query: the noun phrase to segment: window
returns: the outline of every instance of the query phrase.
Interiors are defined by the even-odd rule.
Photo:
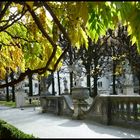
[[[102,87],[102,82],[98,82],[98,87]]]
[[[29,90],[25,89],[25,93],[28,93],[28,91]]]
[[[35,87],[38,87],[38,85],[39,84],[35,83]]]
[[[29,84],[27,83],[25,83],[25,87],[29,87]]]

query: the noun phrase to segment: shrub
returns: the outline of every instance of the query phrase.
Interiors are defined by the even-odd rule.
[[[28,134],[26,134],[15,127],[10,124],[9,124],[6,122],[2,120],[0,120],[0,139],[3,138],[14,138],[12,139],[16,138],[18,139],[27,138],[34,139],[36,138],[32,135]]]

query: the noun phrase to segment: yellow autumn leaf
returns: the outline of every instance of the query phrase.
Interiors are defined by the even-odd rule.
[[[32,10],[34,3],[34,1],[29,1],[25,3],[28,4]]]
[[[0,79],[4,79],[6,74],[6,71],[4,67],[1,67],[0,72]]]

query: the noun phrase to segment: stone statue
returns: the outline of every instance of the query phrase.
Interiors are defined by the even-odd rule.
[[[125,74],[125,79],[126,77],[125,84],[128,85],[133,85],[133,78],[132,74]]]
[[[68,89],[67,81],[65,77],[64,76],[64,81],[63,79],[64,85],[64,90]]]
[[[18,91],[19,92],[24,90],[24,82],[22,80],[20,83],[16,84],[16,91]]]
[[[83,68],[82,65],[81,61],[75,61],[70,68],[70,69],[74,74],[74,82],[76,87],[82,86],[81,85],[83,80],[83,76],[84,76],[82,73]]]
[[[129,65],[129,61],[127,60],[126,59],[125,70],[125,80],[124,84],[127,85],[133,85],[133,78],[131,68]]]
[[[83,110],[82,109],[83,106],[85,106],[85,104],[88,105],[84,102],[86,102],[85,99],[89,98],[89,88],[87,87],[83,87],[82,84],[83,79],[85,75],[84,73],[83,75],[83,70],[82,61],[78,60],[79,61],[74,62],[72,66],[71,67],[71,73],[72,71],[74,75],[74,79],[75,85],[76,86],[72,87],[72,93],[71,91],[73,102],[74,108],[74,112],[72,116],[73,119],[82,119],[86,116],[84,116],[85,114]]]
[[[52,74],[51,74],[47,77],[41,77],[40,82],[40,86],[41,90],[40,88],[41,92],[41,95],[49,95],[50,94],[49,90],[48,90],[51,84]]]

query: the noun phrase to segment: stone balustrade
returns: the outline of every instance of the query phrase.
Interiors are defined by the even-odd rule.
[[[91,108],[87,113],[87,118],[92,119],[99,122],[109,125],[118,125],[131,128],[140,128],[140,96],[138,95],[99,95],[101,96],[97,96],[97,97],[94,101],[94,103]]]
[[[98,95],[94,100],[91,106],[88,110],[84,112],[86,117],[85,118],[85,119],[89,119],[98,122],[108,125],[117,125],[125,127],[134,128],[140,129],[140,96],[138,95],[105,95],[101,94],[103,95]],[[43,112],[50,112],[54,113],[58,115],[67,115],[72,116],[74,109],[72,98],[70,103],[69,99],[70,101],[70,98],[67,99],[65,96],[59,95],[61,96],[51,96],[41,97],[41,101]]]
[[[54,113],[58,115],[60,115],[63,110],[62,107],[63,107],[62,103],[63,105],[63,100],[62,96],[57,96],[49,95],[47,96],[41,97],[40,100],[41,100],[42,112],[50,112]]]

